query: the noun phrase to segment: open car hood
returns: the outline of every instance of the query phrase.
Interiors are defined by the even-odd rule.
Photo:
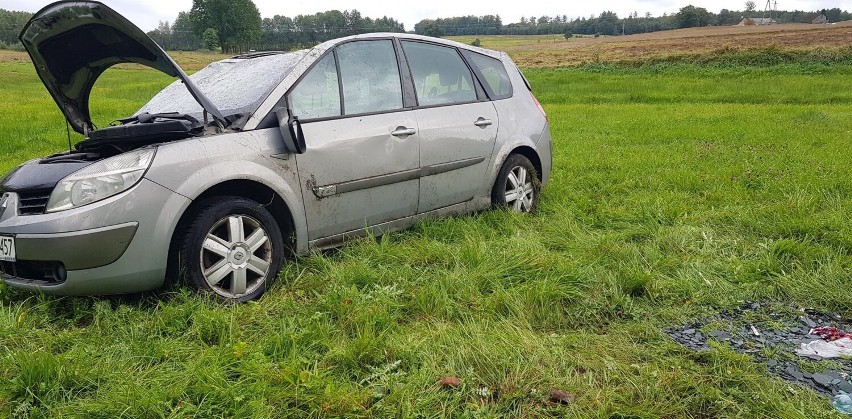
[[[122,63],[136,63],[150,67],[182,80],[192,95],[208,113],[225,125],[227,121],[221,113],[192,82],[186,74],[167,53],[140,29],[120,14],[103,4],[95,1],[61,1],[47,6],[35,14],[24,27],[19,37],[32,59],[39,76],[75,131],[87,136],[94,128],[89,111],[89,97],[94,84],[102,73],[112,66]]]

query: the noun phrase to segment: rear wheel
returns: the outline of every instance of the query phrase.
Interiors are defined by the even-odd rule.
[[[492,190],[491,200],[494,206],[500,208],[506,208],[512,211],[530,213],[537,209],[540,184],[535,166],[524,155],[512,154],[505,161],[498,175]]]
[[[201,291],[210,293],[222,300],[242,302],[254,299],[262,295],[282,268],[284,247],[282,235],[276,221],[268,211],[255,201],[239,197],[218,197],[205,202],[187,230],[180,255],[181,269],[190,285]]]

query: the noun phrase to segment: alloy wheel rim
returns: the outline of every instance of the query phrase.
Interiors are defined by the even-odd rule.
[[[527,169],[522,166],[516,166],[509,172],[506,183],[505,194],[505,200],[506,204],[511,210],[519,212],[531,212],[535,193],[533,181]]]
[[[213,225],[204,238],[200,252],[200,263],[201,271],[207,283],[214,292],[227,298],[235,298],[253,293],[264,283],[272,263],[272,247],[268,234],[259,222],[254,218],[242,215],[230,215],[221,219]]]

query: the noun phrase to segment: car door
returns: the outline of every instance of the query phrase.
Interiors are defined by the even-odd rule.
[[[472,199],[482,186],[488,163],[493,151],[499,122],[495,108],[482,91],[465,62],[455,48],[417,41],[401,41],[402,47],[411,73],[417,99],[418,107],[415,113],[419,129],[421,176],[418,212],[425,212]]]
[[[300,119],[307,147],[306,153],[296,156],[309,232],[309,240],[315,240],[416,214],[419,195],[419,148],[416,121],[412,111],[404,110],[400,73],[393,41],[387,39],[348,42],[340,45],[320,59],[291,90],[287,100],[293,114]]]

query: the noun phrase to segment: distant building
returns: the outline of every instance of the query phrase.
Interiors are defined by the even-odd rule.
[[[777,23],[774,19],[768,18],[743,18],[738,25],[739,26],[763,25],[768,25]]]
[[[829,22],[827,17],[823,14],[813,14],[808,16],[806,21],[807,23],[816,24],[828,24]]]

